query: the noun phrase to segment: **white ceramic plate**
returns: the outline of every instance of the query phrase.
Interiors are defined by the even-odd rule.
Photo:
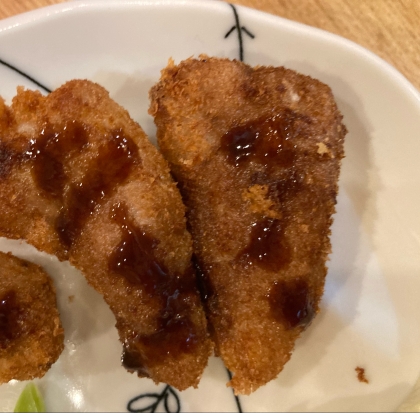
[[[351,42],[318,30],[251,10],[212,1],[107,1],[79,1],[46,8],[0,22],[0,94],[9,102],[17,86],[38,87],[30,80],[5,64],[11,65],[50,90],[73,78],[89,78],[108,88],[112,97],[125,106],[152,138],[156,132],[147,112],[149,91],[170,56],[177,61],[202,53],[221,57],[242,58],[249,64],[283,65],[320,79],[331,86],[349,131],[340,185],[340,192],[333,232],[333,250],[321,313],[298,342],[293,357],[278,378],[250,396],[236,399],[226,386],[227,373],[219,359],[212,359],[199,387],[181,393],[127,373],[120,365],[120,348],[112,314],[99,295],[88,286],[80,274],[68,265],[17,242],[1,239],[0,248],[42,264],[55,279],[66,336],[66,348],[59,360],[38,383],[49,411],[121,411],[140,408],[159,411],[354,411],[391,411],[396,409],[414,389],[420,370],[420,221],[419,217],[420,195],[420,94],[396,71],[377,57]],[[11,382],[0,387],[0,409],[11,411],[24,383]],[[359,382],[354,369],[363,367],[370,384]],[[416,402],[414,393],[403,409],[415,409]]]

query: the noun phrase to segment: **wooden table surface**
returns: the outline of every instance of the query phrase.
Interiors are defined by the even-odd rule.
[[[340,35],[354,41],[372,51],[393,65],[401,72],[420,90],[420,0],[230,0],[231,2],[251,7],[326,30]],[[40,7],[62,2],[65,0],[0,0],[0,19]]]

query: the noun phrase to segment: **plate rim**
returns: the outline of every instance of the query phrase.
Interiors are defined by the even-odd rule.
[[[44,20],[52,19],[64,13],[77,13],[83,10],[112,9],[116,8],[121,9],[135,7],[143,7],[160,8],[168,5],[177,7],[181,6],[186,7],[203,8],[203,6],[225,13],[224,8],[228,3],[211,0],[162,0],[158,1],[148,0],[79,0],[66,3],[61,3],[29,11],[0,21],[0,40],[3,34],[18,27],[20,28],[32,24],[42,24]],[[340,47],[356,55],[356,57],[364,59],[366,63],[372,65],[376,69],[389,74],[389,79],[398,87],[399,91],[411,97],[410,101],[420,110],[420,93],[406,77],[387,61],[366,48],[354,42],[339,35],[311,26],[244,6],[234,5],[236,7],[254,18],[268,21],[275,26],[279,24],[287,30],[305,32],[315,36],[320,40],[325,41],[336,47]],[[226,13],[230,12],[226,7]]]
[[[70,1],[47,6],[32,10],[0,20],[0,39],[2,34],[25,25],[40,23],[45,20],[54,18],[64,13],[77,13],[84,10],[127,9],[134,7],[162,8],[166,6],[196,8],[196,9],[205,8],[216,10],[225,13],[225,6],[231,3],[225,1],[203,0],[86,0],[73,0]],[[312,26],[263,11],[241,5],[233,5],[238,9],[254,18],[264,20],[275,26],[280,23],[282,27],[288,30],[309,33],[316,36],[320,40],[331,44],[335,47],[343,48],[389,75],[410,97],[420,109],[420,91],[410,82],[408,78],[390,63],[372,51],[361,45],[340,35]]]

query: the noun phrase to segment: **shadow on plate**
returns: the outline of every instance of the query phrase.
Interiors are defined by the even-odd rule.
[[[156,128],[154,124],[153,119],[148,113],[149,105],[149,91],[154,84],[158,81],[158,78],[153,78],[141,72],[136,72],[128,74],[122,72],[102,71],[97,72],[93,77],[92,80],[106,88],[110,93],[110,97],[126,109],[134,120],[139,123],[153,144],[156,145]]]

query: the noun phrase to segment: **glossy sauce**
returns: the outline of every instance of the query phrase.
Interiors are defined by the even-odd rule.
[[[16,295],[15,291],[11,290],[3,295],[0,299],[0,348],[6,348],[10,342],[16,339],[20,334],[21,330],[18,323],[20,316],[21,312],[16,300]]]
[[[32,145],[27,155],[32,162],[32,173],[37,186],[43,191],[45,195],[61,201],[62,206],[55,225],[59,237],[65,247],[69,249],[80,233],[87,219],[97,205],[114,191],[117,186],[125,181],[130,174],[132,166],[140,162],[137,145],[129,138],[125,136],[121,129],[112,131],[110,138],[104,139],[104,143],[100,145],[82,180],[76,183],[71,182],[65,170],[65,163],[88,147],[88,140],[89,134],[86,126],[76,121],[72,121],[61,127],[46,126],[38,138]]]
[[[285,234],[291,218],[289,210],[290,201],[304,188],[304,176],[300,172],[296,160],[297,148],[293,139],[304,131],[296,120],[302,120],[306,123],[311,121],[289,110],[282,113],[265,119],[263,118],[234,128],[224,135],[221,142],[221,149],[230,164],[234,165],[239,171],[251,172],[249,186],[256,185],[268,185],[268,197],[273,200],[281,218],[277,219],[261,217],[251,224],[249,241],[247,246],[237,254],[236,260],[246,266],[257,266],[266,271],[277,273],[286,267],[292,261],[292,251],[287,241]],[[267,296],[273,318],[288,329],[299,327],[306,327],[311,321],[315,314],[314,304],[307,283],[303,278],[275,282]],[[246,170],[251,167],[251,171]]]
[[[69,192],[66,196],[64,204],[57,221],[56,227],[61,240],[65,246],[70,247],[81,231],[85,224],[86,220],[93,211],[96,205],[107,197],[122,183],[128,178],[132,167],[140,161],[138,153],[138,149],[134,142],[129,138],[124,136],[122,130],[112,131],[112,137],[101,146],[87,173],[84,177],[82,181],[70,186]]]
[[[136,371],[139,377],[150,377],[147,367],[148,362],[143,355],[141,351],[137,348],[135,337],[132,339],[127,339],[123,345],[123,350],[121,360],[123,367],[130,371]]]
[[[285,112],[269,118],[264,118],[242,125],[233,128],[222,137],[221,144],[221,149],[226,155],[229,162],[237,167],[252,161],[265,165],[269,169],[278,165],[285,167],[292,165],[295,159],[293,137],[294,137],[293,124],[295,116],[292,112]]]
[[[41,132],[39,137],[33,142],[30,149],[27,153],[28,158],[33,159],[32,172],[36,185],[44,191],[46,195],[56,198],[62,199],[63,196],[64,186],[67,182],[67,176],[64,170],[64,159],[73,153],[80,151],[85,144],[87,144],[88,138],[85,127],[76,121],[66,123],[63,127],[54,130],[50,125],[46,125]]]
[[[314,304],[307,283],[304,279],[298,278],[285,281],[279,281],[273,284],[268,295],[271,311],[274,318],[288,329],[299,327],[307,327],[315,316]]]
[[[265,270],[276,272],[280,270],[290,262],[291,256],[290,248],[286,242],[284,235],[283,225],[282,221],[277,219],[266,218],[253,224],[251,230],[250,241],[248,245],[239,255],[239,259],[246,262],[249,265],[257,265]]]
[[[116,221],[122,230],[122,239],[111,255],[108,263],[109,269],[123,276],[132,283],[141,285],[145,292],[151,296],[155,293],[160,293],[159,289],[167,290],[168,279],[170,278],[166,271],[155,258],[155,249],[159,242],[147,233],[136,226],[128,216],[127,207],[123,204],[116,204],[111,211],[111,218]]]
[[[116,204],[112,211],[112,217],[118,224],[122,231],[122,239],[111,255],[108,263],[110,270],[124,277],[131,283],[140,286],[150,296],[157,300],[161,309],[157,319],[157,327],[155,333],[147,335],[139,333],[125,342],[122,361],[127,369],[138,371],[140,375],[147,375],[147,366],[163,363],[168,356],[176,358],[181,354],[194,351],[199,341],[197,329],[189,317],[192,309],[190,299],[197,294],[193,268],[191,267],[181,276],[169,274],[165,266],[156,259],[155,250],[159,242],[142,229],[137,227],[128,214],[127,207],[123,204]]]
[[[276,202],[276,207],[281,209],[282,220],[263,217],[252,224],[249,243],[237,256],[237,260],[248,265],[257,265],[265,270],[277,272],[288,264],[291,259],[291,251],[284,234],[288,221],[286,212],[282,206],[283,198],[287,199],[300,189],[295,168],[295,159],[296,147],[294,141],[296,134],[296,127],[295,123],[299,115],[292,111],[287,110],[279,114],[266,118],[262,118],[233,128],[221,138],[221,151],[226,154],[227,161],[238,169],[246,171],[250,162],[257,165],[251,177],[249,185],[268,185],[269,191],[267,195]]]

